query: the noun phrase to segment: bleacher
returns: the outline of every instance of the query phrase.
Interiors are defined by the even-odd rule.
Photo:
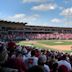
[[[22,46],[16,45],[16,43],[14,41],[10,40],[10,41],[6,43],[7,42],[0,42],[0,72],[72,72],[72,54],[70,54],[62,52],[51,50],[40,49],[29,46]]]

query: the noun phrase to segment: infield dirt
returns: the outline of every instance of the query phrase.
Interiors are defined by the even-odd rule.
[[[53,46],[49,45],[40,43],[36,41],[26,41],[27,43],[31,43],[35,45],[37,44],[43,46],[43,47],[48,48],[55,49],[60,51],[71,50],[72,45],[51,45]]]

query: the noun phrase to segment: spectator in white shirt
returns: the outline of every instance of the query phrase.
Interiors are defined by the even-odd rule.
[[[43,67],[44,72],[50,72],[50,70],[49,66],[45,64],[47,60],[46,56],[45,55],[41,55],[38,60],[38,64],[42,69]]]
[[[58,68],[62,65],[63,65],[67,68],[69,72],[71,71],[71,64],[70,63],[66,61],[66,55],[64,55],[62,56],[60,61],[58,61]]]

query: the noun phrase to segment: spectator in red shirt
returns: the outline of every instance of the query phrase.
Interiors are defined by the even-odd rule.
[[[14,41],[10,40],[9,41],[7,45],[8,49],[8,51],[13,52],[16,46],[16,43]]]
[[[16,69],[20,72],[27,72],[27,70],[26,66],[23,61],[22,58],[22,54],[21,53],[17,53],[16,56],[13,57],[13,56],[10,58],[8,60],[5,65],[6,67],[10,67],[11,68]]]

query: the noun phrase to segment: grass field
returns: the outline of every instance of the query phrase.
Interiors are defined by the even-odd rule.
[[[23,45],[31,45],[38,48],[41,48],[55,50],[64,51],[70,53],[68,52],[72,52],[71,50],[72,44],[72,40],[36,40],[32,41],[21,41],[16,44]]]
[[[72,45],[72,41],[62,40],[38,40],[39,43],[50,45]]]

